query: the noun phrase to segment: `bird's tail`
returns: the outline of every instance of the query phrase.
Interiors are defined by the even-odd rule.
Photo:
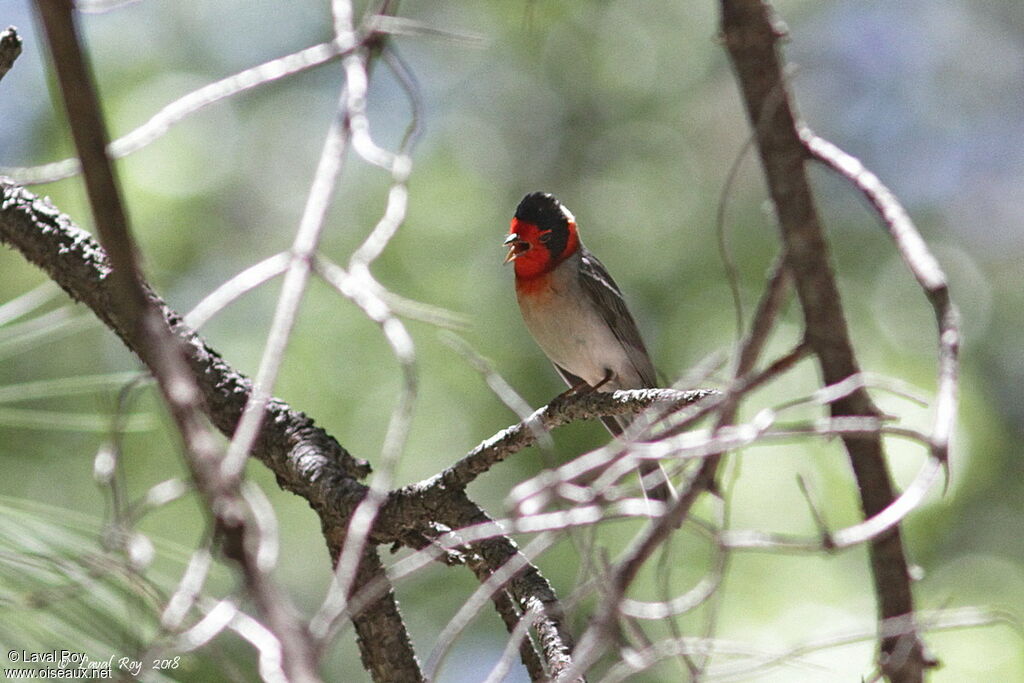
[[[638,467],[638,472],[647,498],[668,504],[677,499],[678,495],[661,464],[656,461],[643,461]],[[616,437],[620,436],[631,422],[631,418],[609,416],[600,418],[605,426],[612,435]]]

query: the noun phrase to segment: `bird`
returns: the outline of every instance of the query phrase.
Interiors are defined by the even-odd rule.
[[[598,258],[583,245],[574,215],[553,194],[532,191],[521,200],[511,221],[509,233],[503,244],[508,250],[504,263],[513,262],[516,296],[526,328],[570,389],[610,392],[620,389],[656,388],[656,374],[652,361],[619,287]],[[671,483],[657,462],[644,461],[638,469],[648,499],[670,502],[676,495]],[[609,416],[600,418],[612,436],[620,436],[633,418]]]

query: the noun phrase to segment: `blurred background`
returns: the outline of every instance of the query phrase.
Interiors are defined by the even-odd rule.
[[[374,267],[378,279],[398,294],[464,314],[471,324],[459,333],[536,408],[564,388],[522,325],[500,243],[517,202],[529,190],[553,191],[575,212],[585,239],[621,284],[662,374],[671,382],[711,355],[730,351],[736,339],[735,311],[717,244],[715,220],[728,174],[750,133],[730,67],[717,38],[717,3],[523,3],[403,3],[401,14],[468,38],[397,37],[395,44],[418,78],[424,108],[405,225]],[[901,198],[948,274],[964,319],[962,402],[949,490],[934,493],[905,523],[906,551],[921,571],[915,594],[920,609],[984,607],[1024,619],[1024,421],[1022,332],[1024,320],[1024,6],[1018,1],[779,0],[775,5],[791,31],[785,49],[800,110],[813,129],[863,160]],[[0,327],[0,582],[3,646],[42,649],[81,646],[97,658],[136,651],[155,631],[130,582],[96,570],[87,586],[26,605],[28,593],[63,581],[42,557],[102,558],[102,532],[113,501],[92,475],[125,375],[139,365],[85,309],[71,304],[15,252],[1,250],[0,303],[35,291],[41,307]],[[178,311],[186,311],[232,274],[290,246],[342,79],[339,64],[332,63],[205,108],[117,166],[152,284]],[[148,0],[81,20],[111,131],[123,136],[174,99],[234,72],[330,38],[328,2],[221,0],[169,3]],[[399,370],[373,324],[325,285],[312,282],[274,394],[313,417],[355,455],[375,463],[400,381]],[[717,602],[716,637],[770,654],[873,627],[874,608],[865,550],[856,549],[831,556],[734,552]],[[932,312],[871,213],[847,184],[817,168],[813,173],[861,366],[933,392],[936,345]],[[727,473],[730,528],[813,534],[816,528],[795,479],[805,476],[834,528],[858,521],[858,506],[847,462],[835,443],[796,443],[749,448],[732,457]],[[398,470],[399,485],[431,476],[515,418],[431,325],[409,322],[418,352],[421,388],[412,435]],[[0,85],[0,166],[27,166],[68,157],[72,148],[28,0],[8,0],[0,6],[0,24],[19,27],[26,51]],[[752,309],[778,244],[756,158],[746,155],[726,199],[725,229],[747,315]],[[324,594],[330,566],[316,517],[300,498],[281,492],[262,465],[248,469],[273,502],[283,531],[277,576],[303,610],[314,610]],[[942,664],[933,681],[1024,681],[1024,648],[1013,626],[1002,624],[933,633],[926,638]],[[160,481],[183,475],[178,448],[152,390],[135,392],[118,475],[120,494],[134,501]],[[322,248],[343,263],[383,212],[389,179],[356,159],[347,165]],[[188,497],[145,514],[136,528],[155,548],[147,574],[155,594],[167,594],[205,530],[199,507]],[[421,655],[475,585],[471,573],[436,566],[398,585],[398,596]],[[280,282],[273,282],[242,298],[202,329],[207,339],[236,369],[255,374]],[[870,673],[874,644],[870,637],[743,680],[851,680]],[[486,609],[446,661],[441,681],[480,681],[499,657],[507,634]],[[162,676],[180,680],[252,679],[256,667],[249,647],[227,636]],[[389,71],[373,73],[369,113],[377,142],[394,148],[411,116],[409,102]],[[510,487],[542,468],[544,457],[526,451],[480,478],[470,493],[497,516]],[[705,538],[685,528],[673,542],[672,592],[687,591],[712,562]],[[817,387],[814,364],[807,364],[750,400],[748,413]],[[564,541],[538,561],[563,597],[572,591],[579,567],[573,544]],[[87,230],[91,222],[79,178],[35,187]],[[608,438],[599,425],[574,425],[555,435],[561,460],[601,444]],[[340,636],[326,672],[337,680],[365,679],[350,631]],[[888,442],[893,477],[905,486],[924,459],[919,446]],[[915,428],[929,426],[930,412],[881,393],[881,406]],[[768,351],[783,353],[801,333],[792,304]],[[637,527],[618,522],[598,537],[614,558]],[[683,634],[702,635],[711,612],[707,608],[678,619]],[[639,679],[679,680],[681,662],[669,659]],[[638,598],[659,596],[653,569],[636,588]],[[231,589],[226,571],[211,582],[211,596]]]

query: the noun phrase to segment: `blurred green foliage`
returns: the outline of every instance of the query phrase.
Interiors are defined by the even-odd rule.
[[[500,242],[518,198],[537,188],[554,192],[575,212],[585,238],[621,284],[662,373],[672,381],[712,353],[730,350],[735,338],[734,313],[716,242],[716,215],[728,172],[749,135],[728,62],[716,41],[715,3],[527,2],[515,3],[404,3],[403,13],[428,25],[480,36],[473,42],[402,36],[396,46],[418,77],[424,108],[422,141],[415,151],[408,220],[375,266],[378,279],[398,294],[462,313],[472,322],[464,336],[535,407],[563,389],[520,322]],[[787,49],[799,102],[811,126],[865,161],[902,197],[948,273],[965,321],[961,415],[948,493],[934,494],[906,523],[907,552],[924,573],[915,590],[920,607],[994,606],[1024,619],[1024,459],[1022,247],[1022,169],[1020,104],[1024,79],[1024,11],[1017,1],[943,4],[789,0],[776,3],[791,32]],[[290,245],[342,78],[332,63],[204,109],[117,166],[152,284],[181,312],[225,279]],[[205,1],[185,4],[144,2],[82,19],[111,130],[123,135],[179,96],[232,72],[329,38],[326,2]],[[376,461],[400,376],[376,326],[321,282],[307,292],[275,394],[308,413],[357,456]],[[875,220],[849,187],[823,172],[813,174],[862,367],[933,391],[936,341],[929,308]],[[857,549],[831,556],[736,553],[722,591],[716,636],[772,653],[851,630],[872,631],[874,608],[865,551]],[[2,523],[29,533],[32,523],[54,532],[54,552],[82,547],[89,534],[62,535],[61,507],[99,523],[109,517],[109,493],[92,482],[94,454],[108,438],[104,429],[56,429],[75,415],[110,415],[117,401],[117,384],[88,393],[15,402],[11,407],[47,411],[54,428],[27,426],[0,411],[1,494],[48,507],[8,504]],[[860,514],[848,467],[837,445],[796,443],[750,448],[732,457],[726,473],[731,527],[808,534],[816,531],[795,477],[807,477],[832,526],[854,523]],[[515,418],[426,323],[409,322],[417,347],[420,389],[411,437],[397,474],[400,485],[431,476]],[[28,343],[15,322],[0,328],[0,385],[134,370],[138,363],[88,313],[56,296],[40,311],[54,311]],[[31,165],[70,155],[69,143],[24,0],[4,5],[0,23],[19,23],[26,53],[0,86],[0,165]],[[273,500],[282,527],[278,577],[303,609],[313,610],[324,595],[330,567],[317,520],[303,501],[279,491],[269,473],[256,463],[248,471]],[[778,243],[755,160],[747,156],[728,195],[724,219],[745,307],[751,311]],[[999,625],[931,635],[928,639],[943,664],[933,681],[1024,680],[1024,647],[1009,627]],[[184,474],[177,443],[151,390],[141,390],[131,408],[157,427],[124,435],[122,482],[133,500],[159,481]],[[325,254],[342,263],[371,229],[384,207],[388,178],[354,159],[348,163],[322,246]],[[398,585],[399,599],[422,654],[476,584],[469,572],[434,567]],[[271,283],[239,300],[203,329],[207,338],[237,369],[255,373],[280,283]],[[188,499],[147,514],[137,528],[158,542],[158,564],[167,590],[183,566],[162,549],[195,547],[205,532],[198,506]],[[479,680],[505,645],[500,621],[485,611],[446,662],[443,680]],[[806,656],[813,667],[776,669],[756,680],[849,680],[871,670],[871,639]],[[409,106],[393,76],[379,66],[373,76],[369,111],[378,143],[395,146],[408,124]],[[510,486],[542,468],[543,456],[526,451],[473,484],[471,494],[498,515]],[[681,594],[697,581],[710,563],[706,539],[685,529],[672,542],[671,591]],[[14,252],[0,251],[0,301],[12,300],[45,280]],[[814,390],[819,378],[809,363],[751,399],[751,410]],[[539,562],[562,596],[571,592],[578,570],[575,547],[564,541]],[[36,188],[85,228],[90,220],[79,179]],[[555,435],[561,459],[605,442],[599,425],[574,425]],[[329,659],[330,676],[351,681],[364,677],[349,632]],[[920,447],[890,441],[890,462],[897,482],[906,485],[924,458]],[[880,404],[912,426],[928,427],[930,412],[880,393]],[[68,632],[41,626],[73,614],[40,611],[36,645],[67,646]],[[783,353],[801,333],[798,312],[791,305],[769,351]],[[599,534],[614,558],[635,527],[621,522]],[[197,654],[187,680],[220,680],[226,672]],[[96,649],[130,650],[138,634],[109,632]],[[227,642],[226,647],[246,678],[253,673],[245,645]],[[660,598],[653,565],[637,586],[637,597]],[[678,619],[683,634],[702,634],[707,612]],[[669,660],[644,679],[678,680],[680,662]],[[6,596],[29,591],[4,571]],[[9,538],[4,564],[25,550]],[[42,569],[28,566],[26,581],[43,580]],[[20,609],[5,600],[3,622]]]

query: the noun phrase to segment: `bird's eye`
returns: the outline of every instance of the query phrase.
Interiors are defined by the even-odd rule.
[[[551,239],[552,235],[551,231],[546,231],[548,232],[541,233],[539,237],[539,241],[544,244],[548,243]]]

